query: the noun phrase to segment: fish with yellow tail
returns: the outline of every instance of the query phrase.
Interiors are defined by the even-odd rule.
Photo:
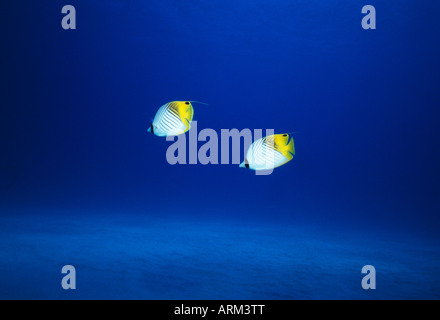
[[[267,136],[257,140],[249,147],[244,161],[240,165],[240,167],[256,170],[270,170],[280,166],[292,160],[295,154],[294,141],[290,134],[284,133],[286,134],[278,134]]]
[[[165,104],[159,108],[148,130],[150,132],[157,136],[163,137],[166,136],[174,136],[182,134],[188,131],[191,127],[191,123],[193,119],[194,111],[192,104],[192,102],[200,103],[201,104],[206,104],[201,102],[191,101],[174,101]]]

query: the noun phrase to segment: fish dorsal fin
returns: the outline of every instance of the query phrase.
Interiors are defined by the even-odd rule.
[[[293,137],[292,139],[289,134],[277,134],[272,136],[274,148],[280,152],[287,158],[291,160],[295,154],[294,143]]]
[[[203,102],[197,101],[190,101],[188,102],[195,103],[205,105],[210,105],[208,104]]]
[[[180,119],[186,126],[187,124],[189,129],[189,125],[193,119],[194,110],[191,104],[186,104],[187,101],[174,101],[176,102],[171,102],[169,105],[170,111],[180,118]]]

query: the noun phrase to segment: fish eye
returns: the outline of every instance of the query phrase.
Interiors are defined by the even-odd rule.
[[[282,135],[285,137],[288,135],[286,134]]]
[[[191,104],[187,101],[184,103],[187,105]]]

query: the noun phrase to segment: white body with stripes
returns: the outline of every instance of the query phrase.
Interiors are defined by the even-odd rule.
[[[181,134],[187,130],[187,125],[183,123],[179,116],[170,109],[170,103],[168,103],[160,107],[155,116],[152,123],[154,130],[154,134],[157,136],[173,136]]]
[[[270,170],[282,165],[283,164],[290,160],[280,152],[274,148],[273,143],[267,142],[265,138],[261,138],[254,142],[250,147],[246,155],[246,160],[239,167],[245,167],[247,163],[249,169],[258,170]]]

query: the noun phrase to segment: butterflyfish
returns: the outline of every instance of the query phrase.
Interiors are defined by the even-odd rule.
[[[194,111],[193,107],[190,101],[174,101],[165,104],[159,108],[148,130],[150,132],[157,136],[163,137],[166,136],[174,136],[182,134],[188,131],[191,127],[191,123],[193,119]]]
[[[294,141],[290,134],[284,133],[286,134],[277,134],[264,137],[255,141],[248,149],[245,159],[240,165],[240,167],[256,170],[270,170],[283,165],[293,159],[295,152]]]

